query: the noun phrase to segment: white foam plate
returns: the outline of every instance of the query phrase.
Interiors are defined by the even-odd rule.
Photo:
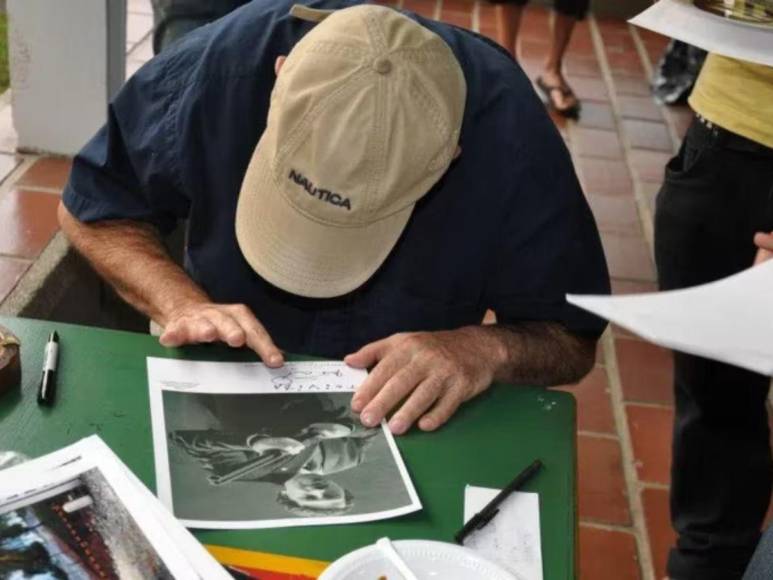
[[[497,565],[466,548],[457,545],[440,542],[423,540],[399,540],[393,542],[394,547],[419,580],[514,580],[512,575]],[[318,580],[377,580],[381,577],[391,580],[403,580],[402,576],[374,544],[354,551],[338,559],[323,572]]]

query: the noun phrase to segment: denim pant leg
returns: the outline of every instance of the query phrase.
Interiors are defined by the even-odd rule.
[[[671,491],[671,518],[679,539],[669,558],[668,575],[679,580],[739,580],[759,538],[759,531],[770,499],[771,485],[771,459],[766,403],[770,378],[735,367],[682,353],[675,353],[675,415]],[[679,155],[668,163],[665,182],[657,200],[655,253],[661,288],[666,290],[686,287],[719,279],[751,266],[754,256],[753,233],[773,230],[773,165],[770,158],[726,148],[718,134],[695,121],[688,133]]]
[[[742,580],[770,580],[773,576],[773,526],[770,526],[763,535],[757,547],[746,571]]]

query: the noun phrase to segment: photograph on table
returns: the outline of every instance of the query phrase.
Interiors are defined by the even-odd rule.
[[[96,434],[48,454],[4,469],[0,478],[0,579],[108,579],[135,580],[148,578],[225,580],[231,577],[186,529],[167,512],[160,503]]]
[[[98,469],[94,468],[66,482],[38,490],[0,506],[0,578],[35,578],[85,580],[94,578],[115,579],[138,579],[142,578],[173,579],[172,574]]]
[[[349,523],[396,517],[420,509],[420,503],[394,441],[385,426],[365,429],[351,410],[351,392],[286,391],[286,384],[278,392],[272,380],[255,382],[251,392],[229,392],[229,386],[178,387],[191,384],[186,376],[158,382],[149,364],[149,380],[158,490],[160,499],[188,527],[231,528],[258,528]],[[227,374],[219,377],[228,386]]]

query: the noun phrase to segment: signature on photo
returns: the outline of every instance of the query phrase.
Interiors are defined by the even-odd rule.
[[[330,377],[342,377],[343,373],[340,369],[325,371],[309,371],[294,369],[286,369],[282,374],[274,375],[271,380],[276,390],[288,391],[292,389],[317,390],[339,390],[343,388],[343,384]]]

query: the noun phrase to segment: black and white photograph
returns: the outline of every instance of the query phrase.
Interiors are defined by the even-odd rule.
[[[247,394],[191,393],[165,390],[163,398],[172,500],[175,515],[185,521],[251,523],[271,526],[338,523],[396,515],[415,509],[411,486],[407,485],[383,428],[363,428],[350,411],[351,393]]]
[[[65,483],[41,491],[0,507],[0,577],[21,580],[26,578],[83,580],[98,579],[173,579],[172,575],[148,540],[98,469],[94,468]]]
[[[187,527],[242,529],[349,523],[385,519],[420,510],[421,505],[392,435],[383,424],[377,428],[365,428],[351,411],[351,395],[366,375],[339,362],[325,361],[288,363],[282,369],[269,369],[257,363],[223,363],[147,358],[158,496]]]

